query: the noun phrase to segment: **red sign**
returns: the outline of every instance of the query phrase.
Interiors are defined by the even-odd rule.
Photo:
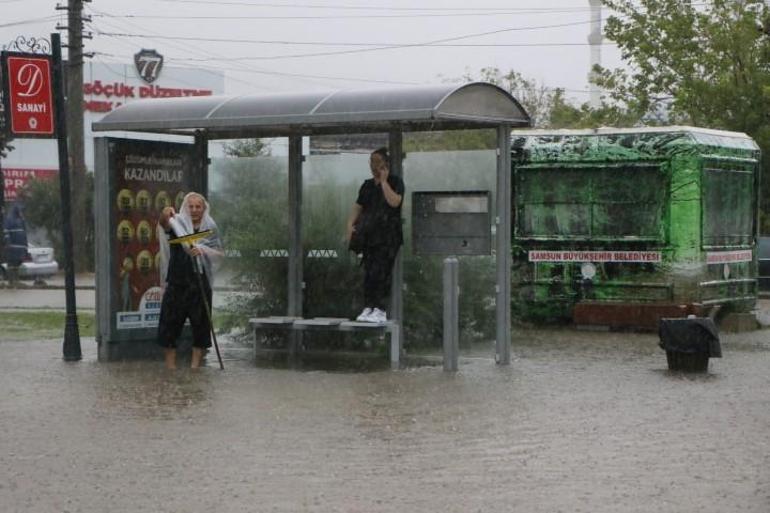
[[[753,255],[752,250],[738,250],[734,251],[706,252],[706,258],[707,264],[739,263],[740,262],[751,262],[753,259]]]
[[[138,98],[180,97],[187,96],[209,96],[213,94],[213,90],[203,89],[181,88],[168,88],[155,85],[143,86],[129,85],[123,82],[103,83],[99,80],[92,82],[86,82],[83,86],[83,94],[87,97],[84,102],[84,110],[89,112],[104,113],[110,112],[120,106],[125,102]],[[94,99],[94,97],[103,97],[107,100]]]
[[[7,202],[16,201],[19,192],[30,180],[43,179],[55,178],[58,174],[58,169],[38,169],[16,168],[3,168],[2,171],[4,182],[4,197]]]
[[[50,57],[45,55],[27,54],[4,52],[2,57],[2,71],[4,86],[4,97],[7,125],[7,129],[12,137],[55,137],[53,93],[52,88],[52,61]]]

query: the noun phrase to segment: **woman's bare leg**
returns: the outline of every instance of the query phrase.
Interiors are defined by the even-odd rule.
[[[165,365],[167,369],[172,370],[176,369],[176,350],[173,348],[165,348],[164,353]]]
[[[193,347],[192,350],[191,364],[191,368],[199,368],[203,354],[203,349],[195,347]]]

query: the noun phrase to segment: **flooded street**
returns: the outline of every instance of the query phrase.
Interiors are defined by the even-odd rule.
[[[83,340],[83,362],[63,363],[59,341],[1,342],[0,383],[0,505],[3,512],[494,512],[770,512],[770,331],[722,335],[723,359],[712,359],[708,375],[671,374],[654,335],[515,329],[511,367],[495,366],[491,346],[466,355],[457,374],[444,373],[440,366],[365,373],[337,373],[256,368],[238,347],[226,347],[226,371],[219,371],[213,358],[200,372],[163,370],[161,362],[97,363],[94,340]]]

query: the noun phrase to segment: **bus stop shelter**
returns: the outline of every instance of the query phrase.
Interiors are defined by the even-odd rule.
[[[196,149],[196,172],[200,173],[202,189],[207,190],[208,140],[288,137],[289,208],[288,289],[288,316],[303,317],[302,196],[302,138],[306,136],[352,133],[388,133],[392,160],[391,172],[402,177],[402,139],[405,132],[458,130],[462,129],[497,129],[497,179],[495,209],[492,219],[495,231],[496,299],[496,362],[509,365],[511,329],[511,184],[510,129],[530,126],[530,118],[517,100],[501,88],[489,83],[470,83],[463,85],[432,85],[383,89],[344,90],[329,92],[286,93],[233,96],[213,96],[155,99],[125,104],[93,124],[93,130],[100,132],[114,131],[182,135],[194,138]],[[394,267],[390,317],[394,323],[400,324],[403,318],[402,288],[403,282],[402,260],[400,255]]]

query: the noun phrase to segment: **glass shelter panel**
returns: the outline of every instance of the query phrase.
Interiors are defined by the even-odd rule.
[[[218,282],[226,286],[228,281],[242,289],[249,290],[249,294],[231,295],[230,302],[243,303],[230,305],[254,316],[285,315],[287,310],[288,225],[288,163],[285,157],[259,156],[261,157],[212,158],[209,170],[209,197],[213,217],[217,223],[225,246],[226,256],[218,277]]]
[[[287,157],[268,157],[213,159],[210,168],[210,194],[213,214],[221,229],[228,253],[224,275],[250,286],[248,293],[235,295],[239,311],[252,316],[285,315],[287,294],[288,232],[288,176]],[[344,153],[306,156],[302,167],[303,315],[307,317],[354,317],[361,311],[363,271],[359,259],[348,250],[344,238],[347,219],[362,183],[371,176],[367,151],[360,153]],[[402,209],[404,244],[402,250],[404,277],[404,334],[407,345],[441,347],[442,311],[442,256],[417,256],[412,251],[410,222],[412,194],[418,191],[447,191],[468,190],[489,191],[492,204],[495,198],[497,157],[494,150],[465,151],[409,152],[403,163],[405,193]],[[490,256],[460,257],[460,326],[463,344],[495,338],[495,259]],[[339,337],[330,343],[344,343]],[[408,135],[403,144],[408,148]]]
[[[302,221],[304,296],[304,317],[334,317],[353,318],[361,311],[362,298],[361,292],[362,270],[357,257],[348,250],[345,238],[346,223],[362,182],[370,177],[368,153],[343,153],[327,155],[307,155],[303,164]]]
[[[496,152],[492,150],[471,150],[463,151],[408,152],[403,164],[406,195],[403,208],[405,245],[402,250],[404,261],[404,319],[407,343],[440,348],[442,341],[442,309],[443,293],[442,272],[444,256],[429,255],[421,256],[415,255],[412,246],[412,234],[411,219],[413,193],[423,191],[448,191],[469,190],[490,192],[491,212],[495,213],[496,181]],[[495,285],[496,273],[494,256],[460,256],[459,297],[459,322],[461,351],[468,349],[473,341],[489,341],[495,338]],[[408,133],[404,139],[404,146],[409,149],[410,137]]]

